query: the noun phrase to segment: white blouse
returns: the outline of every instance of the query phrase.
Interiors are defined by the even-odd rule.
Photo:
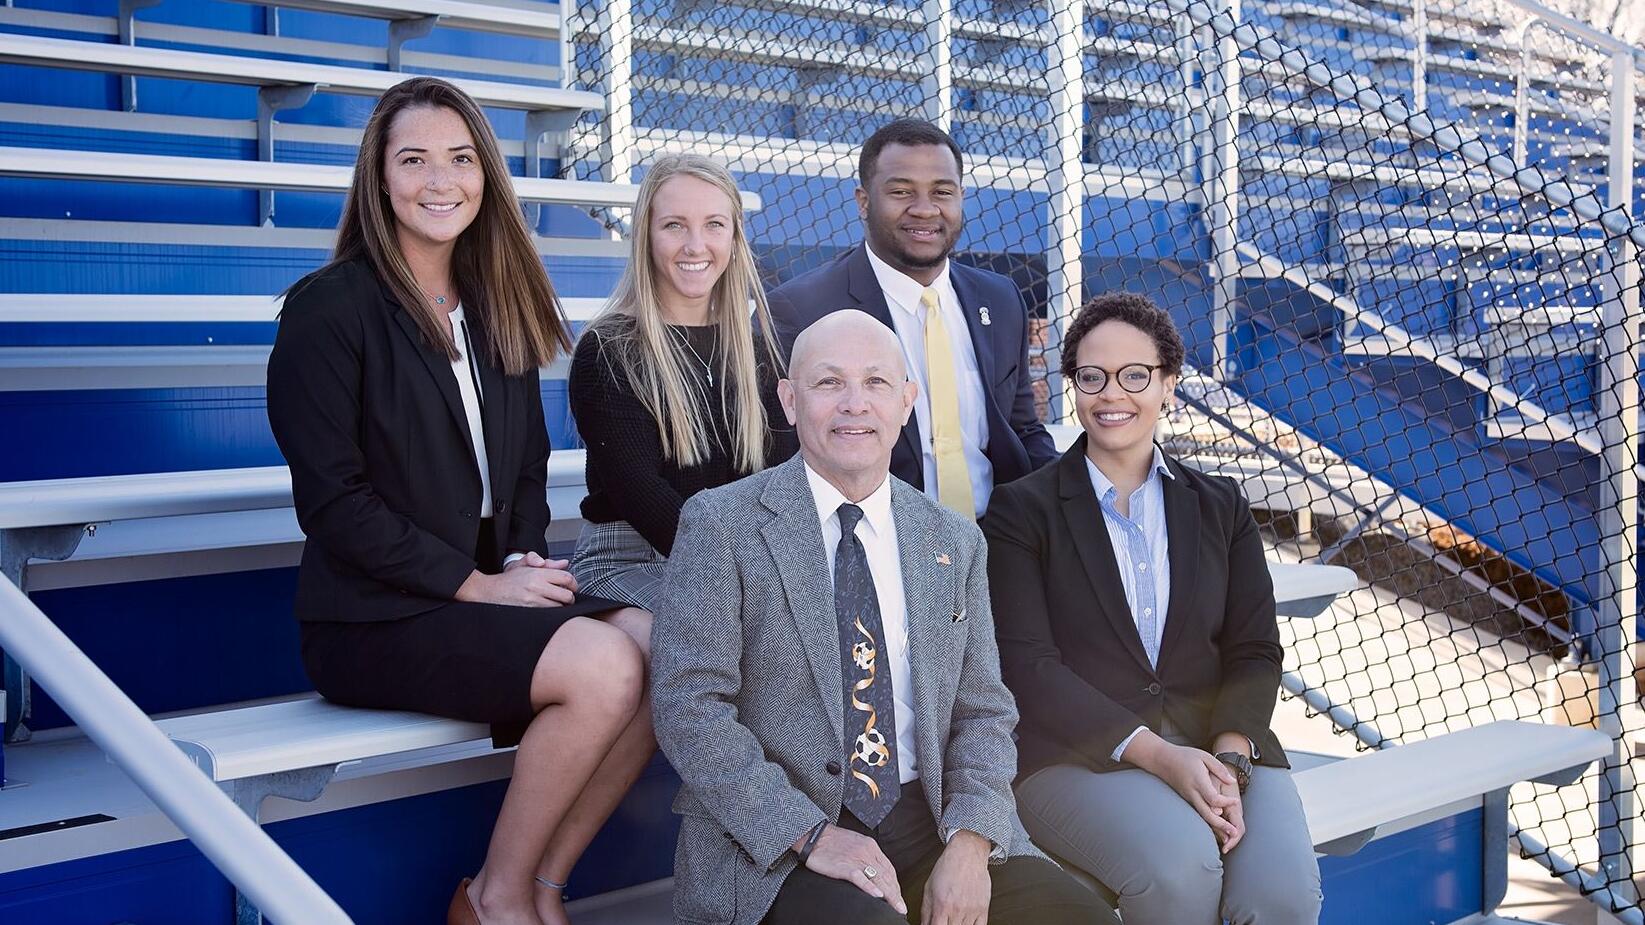
[[[482,486],[480,518],[492,518],[494,511],[482,412],[484,398],[477,367],[471,362],[473,345],[469,327],[466,323],[463,306],[459,303],[449,314],[458,358],[451,363],[464,408]]]

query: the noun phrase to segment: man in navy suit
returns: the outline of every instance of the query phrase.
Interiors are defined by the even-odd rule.
[[[935,124],[904,118],[879,129],[862,147],[856,197],[867,240],[830,263],[791,280],[769,295],[775,333],[786,354],[799,333],[820,317],[848,307],[863,310],[894,329],[903,348],[910,377],[919,385],[914,415],[904,427],[893,454],[891,472],[945,505],[974,518],[983,515],[994,485],[1012,481],[1057,458],[1056,449],[1036,414],[1028,366],[1028,316],[1019,290],[1008,277],[949,260],[964,224],[963,156],[954,140]]]

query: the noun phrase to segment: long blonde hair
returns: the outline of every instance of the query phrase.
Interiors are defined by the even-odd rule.
[[[771,334],[771,318],[747,237],[740,195],[727,169],[702,156],[665,155],[650,166],[638,192],[628,265],[610,299],[583,335],[597,337],[603,356],[619,370],[656,421],[665,458],[684,468],[700,464],[710,455],[712,427],[706,412],[708,399],[702,378],[694,374],[684,346],[666,327],[658,294],[657,270],[651,259],[651,213],[656,193],[669,179],[690,176],[716,186],[731,202],[732,243],[728,263],[711,292],[710,316],[718,330],[720,347],[716,375],[724,387],[718,399],[730,430],[730,454],[737,469],[749,474],[765,467],[767,422],[757,369],[762,362],[772,364],[772,382],[781,375],[780,356]],[[754,318],[758,318],[759,342],[765,357],[757,356]]]
[[[520,375],[546,365],[571,345],[569,324],[528,232],[496,135],[479,106],[464,91],[439,78],[417,77],[399,83],[383,94],[366,124],[330,265],[364,257],[405,311],[413,318],[426,341],[455,360],[458,356],[454,342],[419,286],[398,244],[396,219],[386,189],[383,163],[389,131],[397,114],[414,107],[441,107],[457,113],[465,122],[474,142],[485,183],[478,214],[457,240],[452,255],[452,282],[465,311],[482,317],[488,352],[508,375]]]

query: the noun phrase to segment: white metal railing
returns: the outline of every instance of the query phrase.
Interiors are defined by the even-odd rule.
[[[32,674],[82,730],[118,764],[226,877],[263,912],[277,921],[309,925],[349,925],[352,920],[272,839],[193,765],[153,722],[10,581],[0,579],[0,647]]]

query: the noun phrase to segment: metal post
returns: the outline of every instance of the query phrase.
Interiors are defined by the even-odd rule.
[[[1414,38],[1412,103],[1415,111],[1425,111],[1427,107],[1426,79],[1428,24],[1426,0],[1414,0],[1413,23]]]
[[[596,31],[599,37],[605,108],[600,123],[603,130],[601,160],[607,182],[632,183],[637,142],[633,122],[633,21],[631,0],[604,0],[597,18]],[[614,241],[621,236],[613,230],[610,235]]]
[[[1529,96],[1530,85],[1529,72],[1530,55],[1529,42],[1530,32],[1541,20],[1534,16],[1518,27],[1519,57],[1515,85],[1515,114],[1513,138],[1512,159],[1515,166],[1525,166],[1527,161],[1530,113]]]
[[[1238,122],[1241,82],[1238,44],[1232,36],[1213,36],[1213,65],[1205,70],[1206,113],[1209,120],[1210,145],[1206,153],[1203,176],[1205,226],[1211,242],[1211,274],[1214,287],[1212,318],[1213,355],[1212,375],[1220,381],[1232,372],[1229,350],[1232,331],[1234,307],[1238,297],[1239,267],[1237,229],[1239,173],[1238,152]],[[1239,0],[1224,0],[1221,10],[1237,22],[1240,14]]]
[[[576,13],[576,0],[560,0],[559,48],[560,85],[565,88],[574,88],[577,82],[575,29]]]
[[[1636,247],[1628,235],[1619,235],[1612,241],[1612,271],[1603,277],[1605,290],[1598,418],[1602,441],[1600,495],[1597,513],[1607,566],[1604,596],[1596,604],[1601,729],[1611,735],[1615,744],[1600,777],[1598,813],[1600,860],[1607,881],[1625,902],[1633,902],[1631,849],[1635,815],[1634,782],[1629,763],[1634,754],[1623,738],[1621,707],[1636,700],[1633,672],[1636,631],[1637,474],[1639,397],[1638,393],[1639,275]],[[1634,65],[1631,54],[1612,52],[1610,66],[1611,113],[1608,194],[1610,208],[1626,216],[1631,209],[1634,132]]]
[[[1049,214],[1047,252],[1048,290],[1047,319],[1055,352],[1047,354],[1047,382],[1057,421],[1063,419],[1073,410],[1069,386],[1058,373],[1062,331],[1081,302],[1083,283],[1082,262],[1085,184],[1082,138],[1085,116],[1083,3],[1078,0],[1048,0],[1054,43],[1047,49],[1051,137],[1046,153]]]
[[[953,0],[923,0],[922,10],[926,56],[931,68],[922,78],[922,93],[926,118],[945,130],[949,130],[953,105],[952,31]]]

